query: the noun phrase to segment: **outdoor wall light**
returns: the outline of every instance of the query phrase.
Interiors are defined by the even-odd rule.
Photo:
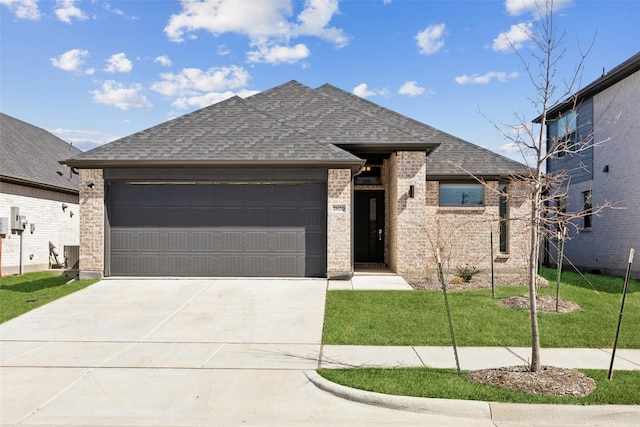
[[[67,210],[66,209],[68,208],[68,205],[64,203],[63,202],[62,207],[63,212]]]
[[[87,187],[91,189],[92,189],[96,186],[95,185],[92,181],[91,183],[87,184]]]
[[[608,164],[604,166],[603,171],[604,173],[608,173],[609,171],[609,166]]]
[[[36,224],[34,223],[30,223],[30,233],[33,234],[36,229]]]
[[[70,217],[73,217],[74,216],[74,212],[72,211],[70,211]]]
[[[414,198],[415,196],[415,187],[414,185],[410,185],[409,190],[409,198]]]

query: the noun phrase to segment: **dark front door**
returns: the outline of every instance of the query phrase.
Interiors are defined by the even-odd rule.
[[[355,191],[355,210],[354,214],[355,222],[354,230],[355,250],[355,263],[384,263],[384,226],[385,222],[384,213],[384,191]]]

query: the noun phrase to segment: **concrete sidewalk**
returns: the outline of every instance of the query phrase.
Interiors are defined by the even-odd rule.
[[[357,346],[323,345],[320,361],[321,368],[377,367],[415,367],[456,368],[455,357],[452,347],[398,346]],[[476,370],[529,364],[531,348],[521,347],[458,347],[458,354],[461,370]],[[554,348],[542,348],[540,357],[543,365],[580,369],[595,369],[608,370],[610,365],[612,349]],[[617,349],[614,364],[614,370],[640,370],[640,350],[630,349]]]

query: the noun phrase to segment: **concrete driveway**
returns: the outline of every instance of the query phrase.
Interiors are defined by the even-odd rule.
[[[0,325],[0,425],[162,425],[171,426],[268,425],[414,425],[427,422],[442,425],[494,425],[486,419],[458,419],[396,411],[348,401],[322,391],[309,382],[303,371],[316,369],[319,357],[327,280],[113,280],[101,282]]]

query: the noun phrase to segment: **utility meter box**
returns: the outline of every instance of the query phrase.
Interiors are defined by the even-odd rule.
[[[9,218],[5,217],[1,217],[0,220],[0,235],[5,235],[9,234]]]
[[[20,214],[20,207],[11,207],[11,230],[25,230],[27,222],[26,216]]]

